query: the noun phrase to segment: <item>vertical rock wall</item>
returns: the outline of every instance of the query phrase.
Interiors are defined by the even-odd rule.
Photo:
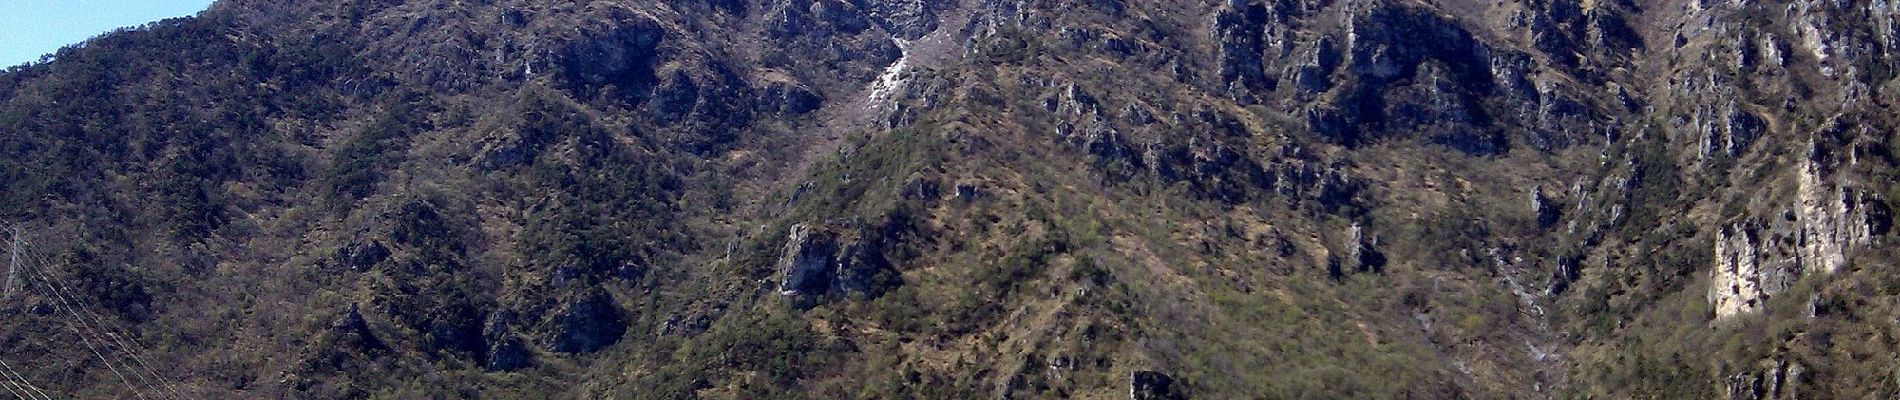
[[[1787,289],[1802,276],[1811,272],[1828,274],[1847,266],[1851,255],[1874,244],[1877,236],[1886,232],[1891,216],[1888,207],[1878,196],[1844,185],[1833,179],[1813,156],[1804,161],[1798,177],[1794,203],[1783,207],[1778,216],[1764,221],[1760,218],[1750,218],[1720,231],[1714,245],[1715,266],[1712,272],[1709,299],[1718,318],[1757,311],[1768,298]]]

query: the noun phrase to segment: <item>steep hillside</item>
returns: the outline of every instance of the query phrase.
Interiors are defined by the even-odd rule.
[[[190,398],[1885,398],[1900,396],[1900,256],[1892,248],[1900,124],[1900,2],[1279,0],[1173,1],[676,0],[631,2],[225,0],[199,15],[109,34],[0,74],[0,214],[21,238],[0,315],[0,353],[15,396]]]

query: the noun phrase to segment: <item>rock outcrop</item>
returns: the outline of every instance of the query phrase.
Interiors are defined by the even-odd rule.
[[[485,362],[484,369],[491,371],[503,372],[516,370],[527,367],[530,361],[530,354],[521,337],[513,332],[512,325],[512,314],[505,312],[495,312],[490,315],[484,326],[484,337],[488,345],[482,358]]]
[[[1562,218],[1562,203],[1554,199],[1544,190],[1542,185],[1532,187],[1530,198],[1530,207],[1534,218],[1539,228],[1548,228],[1552,226]]]
[[[1130,377],[1130,395],[1132,400],[1181,400],[1186,398],[1174,385],[1174,379],[1165,373],[1153,371],[1142,370],[1131,372]]]
[[[1806,368],[1794,361],[1775,360],[1764,362],[1760,370],[1738,373],[1729,377],[1723,386],[1725,400],[1795,400],[1803,398],[1799,389],[1805,377]]]
[[[606,291],[595,288],[584,292],[571,298],[555,318],[556,330],[549,350],[562,353],[588,353],[597,351],[618,342],[627,330],[626,318],[613,299]]]
[[[901,282],[885,254],[882,232],[874,232],[855,222],[822,225],[796,224],[791,228],[776,268],[780,278],[778,289],[780,295],[789,298],[802,307],[813,305],[825,299],[842,296],[875,297]]]
[[[387,345],[375,334],[357,305],[352,304],[346,314],[332,325],[330,330],[335,339],[337,345],[345,349],[360,352],[380,351],[389,349]]]
[[[1379,248],[1379,241],[1377,237],[1365,234],[1364,228],[1356,223],[1349,227],[1343,253],[1329,256],[1326,266],[1328,277],[1337,279],[1353,273],[1382,273],[1387,263],[1387,256]]]
[[[358,272],[365,271],[386,259],[391,255],[390,251],[381,241],[371,240],[366,242],[355,242],[338,249],[332,258],[336,263]]]
[[[919,0],[870,0],[866,6],[875,23],[895,36],[906,39],[916,39],[938,28],[937,7],[943,6],[942,2]]]
[[[833,233],[821,231],[815,231],[805,224],[796,224],[790,230],[777,269],[781,277],[778,289],[781,296],[807,296],[826,293],[831,287],[838,250],[837,239]]]
[[[1848,265],[1850,255],[1875,243],[1878,237],[1887,233],[1892,223],[1890,207],[1875,194],[1846,186],[1829,175],[1817,148],[1803,163],[1798,174],[1794,203],[1783,206],[1777,218],[1751,218],[1727,227],[1718,232],[1714,247],[1715,266],[1711,273],[1710,301],[1718,318],[1757,311],[1768,298],[1790,288],[1801,276],[1812,273],[1832,273]]]
[[[571,89],[583,96],[606,94],[622,96],[632,102],[638,102],[658,81],[657,68],[666,58],[661,46],[670,34],[655,19],[642,16],[629,16],[618,26],[608,30],[584,32],[582,37],[570,42],[556,53],[553,61],[558,67],[560,76]]]

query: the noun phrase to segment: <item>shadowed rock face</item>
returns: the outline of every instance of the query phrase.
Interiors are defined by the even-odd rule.
[[[829,291],[832,286],[839,248],[835,234],[828,232],[815,232],[805,224],[793,225],[787,239],[784,252],[779,261],[779,270],[783,277],[779,286],[779,294],[788,296],[811,295],[822,295]]]
[[[387,346],[372,330],[366,319],[356,306],[352,305],[349,311],[340,319],[332,325],[331,332],[337,336],[339,345],[354,351],[373,351],[388,350]]]
[[[1572,2],[1534,2],[1523,4],[1509,26],[1529,31],[1532,41],[1552,48],[1591,42],[1592,63],[1583,63],[1571,49],[1544,66],[1531,61],[1539,47],[1518,50],[1510,43],[1474,33],[1468,22],[1443,14],[1446,8],[1377,1],[1350,2],[1331,6],[1289,1],[1227,2],[1212,17],[1210,38],[1218,45],[1215,83],[1241,103],[1264,103],[1307,118],[1307,128],[1334,143],[1353,148],[1390,140],[1420,138],[1473,155],[1497,155],[1519,146],[1546,152],[1586,140],[1592,122],[1607,117],[1580,99],[1588,95],[1532,78],[1544,70],[1572,72],[1599,80],[1596,70],[1623,66],[1630,50],[1642,48],[1641,40],[1629,30],[1619,7],[1599,6],[1585,12]],[[1336,26],[1325,31],[1315,26]]]
[[[388,249],[379,241],[372,240],[365,243],[355,243],[338,249],[333,258],[339,264],[356,271],[364,271],[388,258],[391,254]]]
[[[797,224],[792,227],[777,265],[780,277],[779,294],[794,299],[795,303],[808,306],[824,299],[846,296],[857,297],[875,297],[899,283],[891,264],[884,254],[884,245],[880,239],[885,233],[868,231],[856,223],[849,223],[842,226]],[[837,229],[847,229],[843,234]]]
[[[1184,394],[1178,391],[1172,378],[1164,373],[1152,371],[1136,371],[1130,374],[1130,397],[1134,400],[1178,400],[1187,398]]]
[[[531,361],[529,352],[523,341],[513,330],[512,314],[505,312],[493,312],[484,324],[483,338],[488,345],[483,351],[484,369],[491,371],[513,371],[528,367]]]
[[[869,0],[867,6],[869,13],[883,29],[905,39],[915,39],[938,28],[937,8],[949,5],[947,1],[924,0]]]
[[[632,103],[640,103],[659,81],[656,72],[657,65],[665,59],[659,47],[668,34],[656,21],[642,17],[631,17],[607,31],[587,32],[567,45],[553,58],[570,89],[589,97],[607,92],[611,86],[613,94]]]
[[[482,312],[469,305],[457,304],[450,306],[432,321],[426,324],[426,333],[432,348],[441,351],[453,352],[472,356],[478,363],[483,361],[489,346],[484,335]]]
[[[626,318],[611,296],[602,290],[594,289],[574,297],[554,319],[557,329],[554,334],[549,350],[564,353],[587,353],[597,351],[618,342],[626,332]]]
[[[1351,38],[1345,45],[1344,73],[1352,77],[1340,90],[1340,101],[1317,109],[1313,129],[1334,142],[1351,147],[1362,146],[1392,135],[1420,136],[1470,154],[1499,154],[1511,146],[1485,104],[1489,99],[1502,94],[1491,66],[1492,49],[1453,21],[1424,11],[1397,6],[1385,6],[1355,16],[1343,36]],[[1327,46],[1321,46],[1321,60],[1315,64],[1323,66]]]

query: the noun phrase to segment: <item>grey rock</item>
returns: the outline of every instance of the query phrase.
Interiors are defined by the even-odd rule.
[[[529,366],[531,357],[523,340],[512,331],[513,317],[511,313],[498,311],[490,314],[483,328],[483,336],[488,345],[482,356],[484,368],[489,371],[502,372],[518,370]]]
[[[1729,400],[1796,400],[1801,398],[1800,389],[1806,370],[1800,363],[1778,359],[1769,361],[1758,370],[1739,373],[1729,376],[1724,387],[1726,393],[1723,398]]]
[[[1153,371],[1141,370],[1130,373],[1130,395],[1132,400],[1183,400],[1187,397],[1175,387],[1173,378],[1164,373]]]
[[[1244,95],[1271,90],[1269,82],[1265,74],[1265,61],[1261,39],[1268,19],[1268,10],[1265,6],[1249,2],[1227,2],[1216,15],[1210,34],[1212,40],[1219,44],[1219,55],[1218,78],[1227,85],[1224,89],[1237,95]]]
[[[349,349],[359,351],[366,351],[387,350],[388,346],[379,338],[375,335],[359,308],[357,304],[352,304],[346,314],[331,326],[331,332],[337,336],[340,346]]]
[[[562,353],[592,353],[618,342],[627,329],[625,317],[611,296],[602,289],[593,288],[571,298],[555,318],[556,332],[549,350]]]
[[[884,254],[884,239],[894,233],[874,231],[857,222],[835,222],[822,225],[797,224],[792,227],[777,266],[780,277],[778,288],[780,295],[791,299],[796,307],[809,307],[828,299],[846,296],[875,297],[901,283],[890,261]]]
[[[338,249],[332,258],[339,264],[356,271],[364,271],[388,258],[391,254],[387,247],[379,241],[371,240],[366,242],[355,242]]]
[[[833,268],[838,252],[838,246],[835,234],[827,231],[813,229],[805,223],[793,225],[790,231],[778,267],[781,277],[779,292],[782,296],[803,296],[822,295],[832,286]]]
[[[1530,206],[1537,225],[1541,228],[1548,228],[1555,224],[1562,217],[1562,203],[1551,198],[1541,185],[1532,187],[1530,198]]]
[[[868,7],[875,23],[894,36],[914,40],[937,29],[938,19],[935,2],[923,0],[868,0]]]
[[[768,85],[763,91],[761,105],[766,111],[790,115],[806,114],[816,110],[823,105],[824,99],[804,86],[787,82],[775,82]]]
[[[621,25],[611,30],[584,32],[581,37],[562,47],[553,59],[570,89],[586,96],[598,95],[611,85],[624,96],[639,96],[656,83],[655,69],[664,57],[660,51],[660,45],[669,34],[658,22],[649,18],[629,16],[621,21]]]
[[[659,87],[655,89],[651,104],[653,113],[657,119],[663,123],[667,123],[677,121],[692,111],[700,99],[700,87],[693,78],[682,71],[675,70],[672,75],[661,83]]]

